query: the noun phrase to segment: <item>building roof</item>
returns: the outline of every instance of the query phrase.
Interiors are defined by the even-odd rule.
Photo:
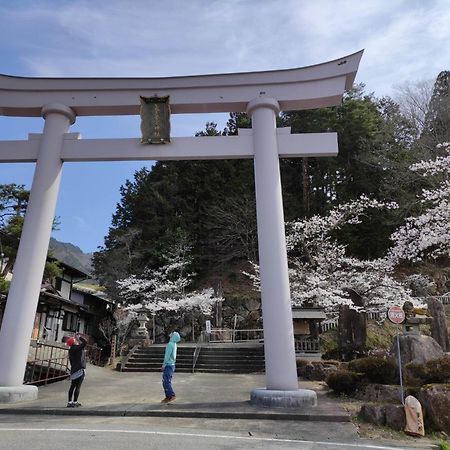
[[[293,319],[315,319],[324,320],[326,317],[325,312],[320,308],[293,308],[292,313]]]
[[[109,296],[104,292],[85,286],[77,284],[75,286],[75,283],[72,287],[73,290],[82,294],[87,294],[98,298],[104,301],[109,303],[113,303],[113,302]]]

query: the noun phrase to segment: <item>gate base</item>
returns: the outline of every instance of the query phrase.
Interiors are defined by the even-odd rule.
[[[306,389],[290,390],[285,391],[281,390],[269,390],[265,388],[256,388],[251,393],[250,403],[258,406],[288,408],[295,408],[309,406],[317,406],[317,395],[315,391]]]
[[[36,386],[26,385],[21,385],[19,386],[0,386],[0,403],[15,403],[23,401],[27,401],[36,400],[38,397],[38,389]]]

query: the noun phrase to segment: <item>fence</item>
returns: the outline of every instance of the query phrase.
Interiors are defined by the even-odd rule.
[[[51,382],[62,380],[68,377],[70,372],[69,367],[68,347],[64,346],[60,346],[41,342],[37,342],[35,348],[30,352],[26,367],[24,379],[24,384],[45,385]],[[99,365],[101,361],[101,348],[96,346],[86,345],[86,361],[95,365]]]
[[[320,351],[320,339],[318,338],[302,337],[296,337],[295,340],[295,352],[298,353],[319,353]]]
[[[440,302],[445,305],[450,304],[450,293],[445,295],[437,296],[418,297],[414,297],[414,299],[421,301],[426,304],[427,300],[430,299],[434,299]]]
[[[37,343],[30,356],[32,356],[27,363],[24,380],[24,384],[37,384],[41,385],[67,378],[69,374],[68,359],[68,348],[58,346],[49,344]]]
[[[233,337],[233,342],[247,342],[254,341],[263,342],[264,340],[264,334],[263,329],[245,329],[241,330],[234,330]]]
[[[335,319],[329,319],[321,322],[320,327],[321,327],[321,331],[322,333],[326,332],[330,330],[338,327],[338,320],[337,318]]]
[[[247,342],[263,342],[264,338],[263,329],[243,329],[239,330],[227,329],[218,329],[212,328],[210,333],[203,332],[200,340],[201,342],[220,343]]]

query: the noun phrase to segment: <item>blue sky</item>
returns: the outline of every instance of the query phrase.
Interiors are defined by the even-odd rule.
[[[205,0],[128,1],[124,0],[76,0],[20,1],[0,0],[0,73],[12,75],[46,77],[107,76],[147,77],[278,69],[304,66],[338,58],[365,48],[357,80],[378,96],[395,94],[394,86],[409,82],[434,79],[440,71],[449,69],[450,24],[450,3],[446,0],[367,0],[363,2],[348,0],[232,0],[225,1]],[[120,200],[119,187],[147,162],[117,162],[113,163],[65,163],[56,213],[61,223],[60,229],[52,234],[56,239],[77,245],[85,252],[93,251],[102,244],[117,204]],[[104,117],[100,118],[78,118],[71,129],[86,138],[140,137],[140,117]],[[42,132],[43,119],[0,117],[0,140],[26,139],[29,132]],[[172,115],[172,135],[189,136],[202,129],[207,121],[217,121],[221,129],[226,124],[227,115]],[[31,187],[34,164],[0,164],[0,183],[18,183]]]

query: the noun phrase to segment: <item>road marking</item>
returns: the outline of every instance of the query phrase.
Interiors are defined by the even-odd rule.
[[[367,444],[358,444],[331,442],[313,441],[290,439],[264,438],[228,435],[205,434],[197,433],[189,433],[169,432],[157,431],[135,430],[130,430],[112,429],[114,430],[102,429],[74,428],[8,428],[0,427],[0,431],[20,431],[27,432],[31,431],[48,432],[82,432],[105,433],[114,433],[135,434],[168,436],[185,437],[210,438],[214,438],[231,439],[253,441],[274,442],[296,443],[313,444],[323,446],[328,446],[333,445],[337,446],[381,450],[399,450],[399,447],[391,447]]]

